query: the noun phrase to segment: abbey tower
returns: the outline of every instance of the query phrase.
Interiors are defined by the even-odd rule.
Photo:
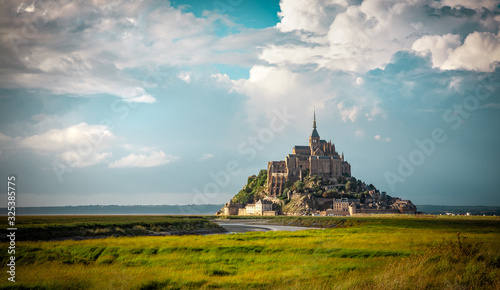
[[[344,155],[340,156],[335,149],[335,145],[330,141],[321,140],[316,125],[315,113],[314,112],[313,125],[313,129],[309,138],[309,146],[294,146],[292,154],[289,154],[284,161],[272,161],[268,162],[268,177],[267,181],[270,196],[278,196],[282,194],[287,180],[295,181],[300,179],[304,176],[306,169],[310,175],[317,175],[323,178],[335,181],[340,176],[345,176],[349,177],[351,174],[351,168],[349,163],[344,160]]]

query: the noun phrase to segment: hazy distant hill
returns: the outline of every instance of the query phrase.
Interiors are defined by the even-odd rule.
[[[472,215],[500,215],[500,206],[453,206],[431,205],[417,205],[417,210],[426,214],[444,214],[448,213],[457,214],[465,214],[469,213]]]
[[[105,206],[99,205],[77,206],[51,207],[24,207],[16,208],[16,215],[89,215],[110,214],[123,215],[132,214],[143,215],[141,214],[152,215],[213,215],[224,205],[220,204],[205,204],[201,205],[141,205],[127,206],[109,205]],[[6,208],[1,208],[0,212],[3,216],[7,214]]]

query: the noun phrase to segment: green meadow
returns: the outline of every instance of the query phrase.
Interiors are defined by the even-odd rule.
[[[206,218],[194,216],[137,216],[139,215],[121,216],[100,215],[96,216],[20,216],[16,218],[17,234],[17,240],[48,240],[73,238],[87,238],[113,236],[117,237],[122,236],[144,236],[153,233],[171,232],[179,234],[190,234],[204,232],[219,232],[224,231],[216,224],[212,223]]]
[[[18,241],[16,245],[16,283],[8,282],[6,270],[0,273],[0,287],[19,289],[188,289],[192,288],[257,289],[500,289],[500,217],[379,216],[375,217],[278,217],[263,220],[279,224],[325,227],[321,229],[293,232],[256,232],[237,234],[162,236],[136,236],[128,235],[96,239],[52,241]],[[122,226],[128,228],[138,225],[148,228],[153,224],[166,224],[174,221],[172,217],[134,217],[109,216],[105,217],[24,217],[19,227],[32,229],[58,227],[65,230],[98,227],[109,228]],[[209,217],[176,217],[188,223],[195,221],[200,226]],[[4,266],[9,257],[4,249],[0,255]],[[1,248],[7,249],[8,243],[1,243]]]

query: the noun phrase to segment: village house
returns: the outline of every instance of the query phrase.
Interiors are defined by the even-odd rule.
[[[238,215],[260,215],[258,216],[267,215],[276,215],[275,211],[273,211],[272,206],[273,208],[272,202],[268,200],[259,199],[256,203],[248,204],[243,208],[239,208],[238,211]]]

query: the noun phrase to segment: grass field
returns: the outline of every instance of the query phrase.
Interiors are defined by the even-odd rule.
[[[133,215],[127,216],[104,216],[17,216],[16,223],[18,230],[16,234],[18,241],[24,240],[49,240],[70,238],[74,237],[85,238],[111,236],[140,236],[151,235],[152,233],[171,232],[179,234],[186,234],[206,231],[211,232],[220,232],[224,230],[217,225],[210,222],[206,218],[193,216],[137,216]]]
[[[380,217],[325,218],[297,217],[273,218],[272,222],[284,224],[326,226],[331,228],[293,232],[276,232],[197,236],[137,237],[121,237],[76,241],[29,241],[17,243],[16,284],[7,281],[7,273],[3,270],[0,276],[0,287],[51,289],[166,289],[191,288],[222,288],[245,289],[253,288],[312,289],[500,289],[500,217],[404,217],[384,216]],[[127,217],[109,217],[109,224],[118,225],[120,219],[126,224]],[[42,218],[32,224],[27,217],[25,226],[38,227],[44,224]],[[80,223],[68,217],[59,224],[76,225]],[[8,258],[6,251],[2,251],[0,256],[5,266]],[[6,250],[7,244],[2,242],[1,247]],[[153,217],[160,222],[162,217]],[[96,225],[100,222],[87,222]]]

